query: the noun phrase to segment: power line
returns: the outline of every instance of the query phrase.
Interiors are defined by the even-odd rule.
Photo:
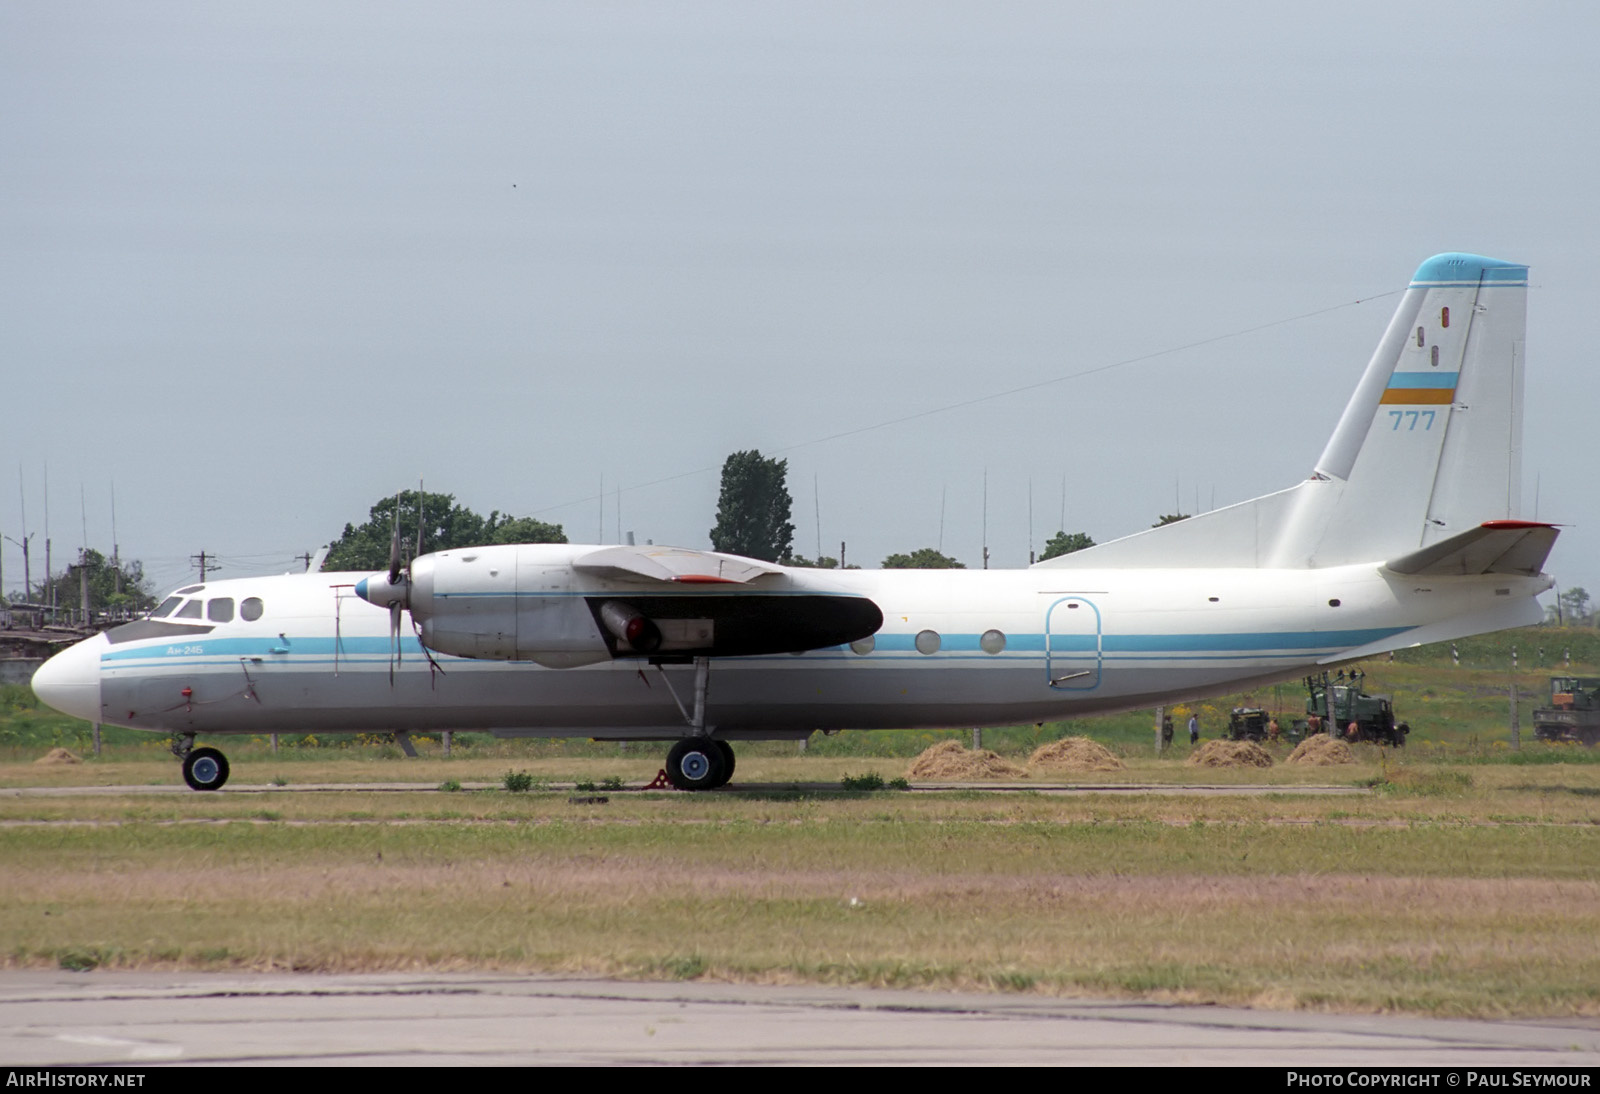
[[[1309,319],[1403,293],[1405,289],[1396,289],[1359,298],[1342,303],[1224,333],[1077,371],[841,431],[771,450],[776,455],[827,443],[977,405],[1153,360]],[[716,471],[718,467],[710,466],[682,472],[619,489],[640,490]],[[533,514],[543,514],[596,500],[595,494],[534,510]]]

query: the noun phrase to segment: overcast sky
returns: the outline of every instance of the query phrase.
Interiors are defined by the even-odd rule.
[[[469,506],[562,523],[571,538],[709,545],[722,459],[740,448],[788,458],[798,549],[875,566],[887,553],[931,545],[980,566],[986,481],[991,566],[1022,566],[1033,548],[1063,525],[1104,541],[1147,527],[1162,513],[1215,507],[1288,486],[1307,475],[1417,264],[1441,250],[1474,252],[1530,264],[1524,513],[1568,524],[1547,568],[1598,593],[1596,391],[1590,368],[1600,286],[1594,190],[1600,171],[1600,7],[1495,2],[1266,4],[527,4],[273,3],[7,3],[0,6],[0,343],[6,404],[0,451],[0,534],[22,538],[21,474],[36,577],[42,571],[46,470],[56,566],[87,541],[109,552],[113,483],[119,545],[165,588],[184,582],[201,549],[224,559],[223,577],[282,570],[418,478]],[[5,588],[20,586],[22,553],[6,542]]]

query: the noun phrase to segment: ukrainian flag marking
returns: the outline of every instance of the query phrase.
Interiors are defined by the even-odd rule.
[[[1381,404],[1422,405],[1447,405],[1452,402],[1459,378],[1459,372],[1397,372],[1391,375],[1389,383],[1380,400]]]

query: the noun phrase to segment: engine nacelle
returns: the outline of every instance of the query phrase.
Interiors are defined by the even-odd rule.
[[[422,644],[437,652],[471,658],[536,662],[551,667],[572,667],[611,659],[612,653],[585,598],[572,587],[575,574],[570,565],[574,550],[566,545],[509,545],[451,550],[423,556],[413,563],[410,608],[420,627]]]
[[[412,563],[408,581],[390,586],[385,575],[376,575],[357,585],[357,593],[370,600],[406,604],[418,626],[423,645],[436,652],[467,658],[534,662],[550,667],[573,667],[619,658],[686,658],[696,656],[747,656],[801,651],[839,645],[873,634],[882,624],[882,613],[870,599],[854,594],[798,590],[780,571],[764,576],[760,589],[735,581],[692,576],[665,580],[649,576],[595,574],[592,567],[574,567],[574,560],[598,550],[587,546],[540,544],[455,549],[422,556]]]

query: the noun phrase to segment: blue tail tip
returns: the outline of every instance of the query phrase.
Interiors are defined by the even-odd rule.
[[[1472,254],[1451,252],[1436,255],[1422,262],[1412,280],[1412,286],[1466,285],[1493,284],[1526,285],[1528,267],[1523,264],[1505,261]]]

